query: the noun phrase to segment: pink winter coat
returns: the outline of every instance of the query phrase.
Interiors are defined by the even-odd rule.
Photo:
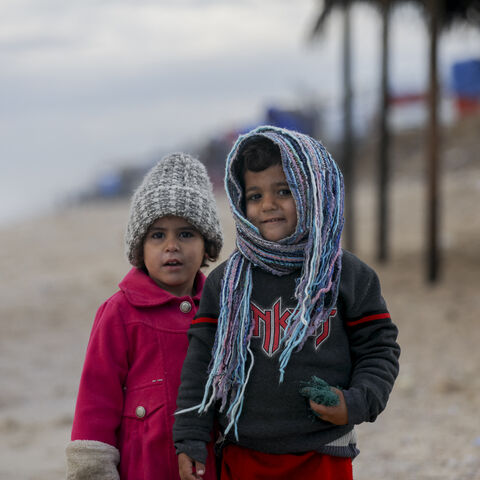
[[[197,310],[205,278],[199,271],[195,282],[197,293],[194,297],[175,297],[157,286],[150,277],[138,269],[132,268],[119,285],[120,289],[99,308],[92,328],[78,394],[71,440],[95,440],[115,446],[120,452],[120,479],[137,480],[179,479],[177,458],[172,440],[172,429],[181,369],[186,354],[188,343],[186,332]],[[215,478],[214,458],[210,452],[204,480]]]

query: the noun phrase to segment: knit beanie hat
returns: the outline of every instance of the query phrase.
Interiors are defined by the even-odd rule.
[[[223,242],[223,236],[218,218],[212,186],[206,168],[199,160],[185,153],[173,153],[162,158],[146,175],[132,197],[129,220],[127,226],[125,238],[127,258],[132,265],[139,268],[143,267],[143,242],[148,229],[158,218],[170,215],[184,218],[201,233],[205,240],[213,243],[220,252]]]

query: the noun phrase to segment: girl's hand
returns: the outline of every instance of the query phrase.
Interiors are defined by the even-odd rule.
[[[205,473],[205,465],[192,459],[184,453],[180,453],[178,456],[179,472],[181,480],[202,480],[203,476]]]
[[[331,388],[338,396],[340,400],[339,405],[333,406],[326,406],[315,403],[313,400],[310,400],[310,406],[315,413],[323,420],[331,423],[337,425],[346,425],[348,422],[348,413],[344,397],[343,392],[337,388],[331,387]]]

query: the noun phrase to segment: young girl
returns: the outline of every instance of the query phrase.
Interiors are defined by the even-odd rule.
[[[206,260],[217,260],[223,241],[211,184],[204,166],[198,160],[179,152],[163,158],[147,175],[133,196],[126,234],[126,253],[133,267],[119,285],[120,289],[99,308],[92,328],[79,389],[70,443],[67,447],[67,478],[104,480],[119,479],[178,479],[177,459],[172,440],[172,428],[181,368],[186,354],[188,343],[186,332],[197,310],[205,278],[200,271]],[[208,473],[210,479],[215,478],[214,456],[212,453]]]

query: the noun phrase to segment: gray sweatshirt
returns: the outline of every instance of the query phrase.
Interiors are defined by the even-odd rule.
[[[385,407],[399,369],[398,361],[400,348],[396,341],[398,329],[392,322],[380,289],[378,278],[373,270],[351,253],[344,251],[337,304],[329,318],[305,343],[301,351],[294,352],[286,368],[283,383],[279,383],[279,357],[284,327],[295,306],[294,289],[300,270],[284,276],[274,276],[259,268],[253,268],[252,278],[251,313],[256,322],[250,346],[254,356],[254,365],[246,388],[242,413],[238,423],[238,442],[230,431],[225,441],[267,453],[282,454],[315,451],[336,456],[353,457],[357,454],[353,425],[367,421],[372,423]],[[177,400],[178,411],[201,403],[216,332],[216,324],[219,314],[219,296],[225,263],[213,270],[205,284],[198,312],[189,330],[189,347],[182,371],[181,384]],[[206,456],[205,444],[211,439],[211,432],[216,418],[222,431],[228,423],[226,417],[218,412],[214,404],[206,414],[191,412],[176,415],[173,433],[177,453],[184,452],[197,461],[205,462]],[[299,392],[301,382],[308,380],[314,375],[343,390],[350,422],[344,426],[337,426],[314,417],[306,400]]]

